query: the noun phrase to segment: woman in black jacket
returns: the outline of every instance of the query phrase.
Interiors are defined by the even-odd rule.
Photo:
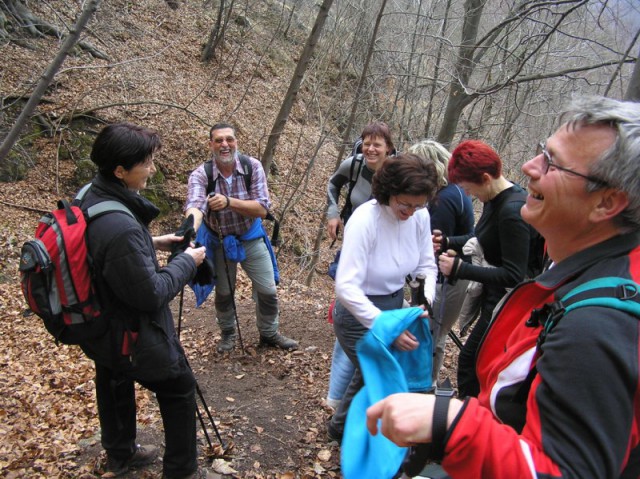
[[[439,243],[442,251],[452,249],[458,252],[458,257],[442,254],[438,259],[441,272],[451,281],[462,279],[475,281],[483,285],[480,315],[460,354],[458,364],[458,388],[460,397],[479,395],[479,386],[475,371],[476,352],[491,319],[494,308],[507,291],[526,278],[528,266],[531,230],[521,217],[520,210],[526,199],[526,192],[519,186],[509,181],[503,176],[501,159],[490,146],[480,141],[470,140],[461,143],[453,152],[448,167],[449,180],[461,186],[466,193],[475,197],[484,204],[482,214],[475,227],[475,233],[447,238],[434,238],[434,243]],[[463,245],[475,234],[484,254],[485,259],[492,267],[479,266],[460,260]]]
[[[126,473],[130,468],[141,467],[156,459],[157,447],[136,445],[136,410],[134,381],[155,393],[161,412],[165,433],[165,450],[163,462],[163,477],[168,479],[206,477],[206,472],[197,470],[195,379],[189,367],[175,330],[169,303],[194,276],[205,255],[204,248],[188,248],[162,268],[157,261],[155,249],[169,251],[173,243],[182,239],[174,234],[152,237],[148,225],[159,213],[158,208],[139,194],[155,171],[154,155],[162,145],[158,133],[129,123],[108,125],[100,132],[93,145],[91,158],[100,170],[80,203],[83,211],[104,201],[116,201],[125,206],[132,214],[117,211],[106,213],[93,219],[88,225],[87,240],[95,274],[95,283],[103,313],[109,320],[110,329],[103,337],[80,344],[83,350],[96,364],[96,392],[102,444],[107,453],[107,471],[114,477]]]

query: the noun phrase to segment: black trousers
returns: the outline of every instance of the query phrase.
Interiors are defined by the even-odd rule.
[[[163,461],[164,476],[177,478],[187,476],[197,470],[195,377],[185,362],[182,373],[174,378],[159,382],[136,381],[143,387],[155,393],[159,405],[165,433],[165,451]],[[96,363],[96,391],[98,411],[101,428],[102,444],[109,457],[122,460],[129,458],[136,448],[136,409],[134,380],[126,378],[110,369]]]
[[[483,337],[489,326],[492,317],[493,305],[488,307],[483,306],[479,317],[472,329],[459,355],[458,362],[457,378],[458,388],[458,397],[463,398],[468,396],[475,397],[479,396],[480,388],[479,381],[476,372],[476,362],[478,350]]]

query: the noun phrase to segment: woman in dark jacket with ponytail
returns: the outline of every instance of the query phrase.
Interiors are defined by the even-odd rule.
[[[158,208],[139,194],[155,171],[154,155],[162,146],[157,132],[131,124],[121,123],[107,126],[100,132],[93,145],[91,159],[98,166],[99,172],[80,202],[84,212],[104,201],[116,201],[130,211],[111,211],[93,218],[88,225],[87,241],[94,268],[96,288],[103,312],[109,321],[109,331],[101,338],[87,341],[80,346],[96,364],[96,392],[102,444],[107,453],[106,471],[116,477],[125,473],[131,468],[142,467],[154,461],[157,455],[157,447],[136,445],[136,410],[134,381],[155,393],[161,412],[165,433],[165,450],[163,462],[163,479],[206,477],[205,471],[198,471],[195,414],[195,379],[189,367],[175,330],[169,303],[194,276],[205,255],[204,248],[187,248],[163,268],[157,261],[155,249],[169,251],[173,243],[182,239],[172,234],[152,238],[148,225],[159,213]]]

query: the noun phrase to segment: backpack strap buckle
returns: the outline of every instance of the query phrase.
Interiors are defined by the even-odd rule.
[[[625,301],[627,300],[631,300],[635,299],[638,295],[638,286],[635,284],[621,284],[616,287],[616,297],[621,300]]]

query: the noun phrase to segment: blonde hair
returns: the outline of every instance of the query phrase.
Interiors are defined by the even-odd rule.
[[[448,185],[447,170],[449,161],[451,154],[444,146],[437,142],[432,140],[423,140],[409,147],[408,151],[416,155],[433,164],[436,168],[437,176],[438,190]]]

